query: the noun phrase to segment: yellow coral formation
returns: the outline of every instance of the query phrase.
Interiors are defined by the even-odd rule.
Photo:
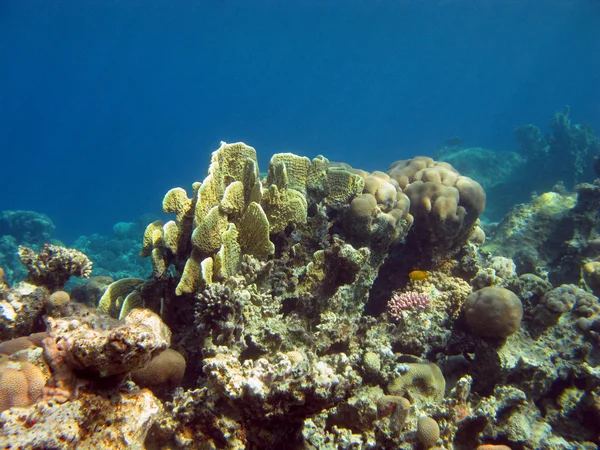
[[[116,318],[120,316],[121,308],[126,297],[133,291],[139,289],[143,285],[144,281],[143,279],[135,278],[123,278],[125,279],[118,280],[110,284],[100,299],[97,309],[97,311],[104,313]]]
[[[266,215],[261,207],[256,202],[251,202],[242,217],[239,224],[239,242],[243,252],[258,257],[265,257],[273,254],[275,249],[274,245],[269,238],[269,222]]]
[[[279,153],[272,156],[269,166],[269,170],[266,181],[267,186],[274,184],[279,188],[288,187],[304,194],[306,191],[306,187],[311,161],[305,157],[298,156],[292,153]]]
[[[244,178],[246,159],[257,161],[256,149],[241,142],[230,144],[221,141],[221,146],[212,154],[211,161],[211,169],[227,182],[232,181],[242,181]]]
[[[119,314],[119,320],[123,320],[133,309],[137,308],[141,308],[145,305],[141,295],[138,290],[134,290],[128,294],[124,299],[121,306]]]
[[[319,197],[324,193],[327,181],[327,170],[329,166],[329,160],[320,154],[311,161],[308,173],[306,185],[307,189],[315,194]]]
[[[142,244],[142,248],[140,252],[140,257],[147,257],[151,255],[153,248],[153,244],[155,241],[155,232],[158,232],[162,234],[162,229],[163,225],[162,221],[158,220],[157,221],[150,223],[146,228],[144,232]]]
[[[226,187],[223,197],[220,203],[220,208],[223,213],[226,214],[240,215],[243,211],[245,205],[244,186],[241,181],[234,181]]]
[[[422,396],[431,397],[435,399],[441,399],[444,395],[446,383],[443,374],[437,365],[433,363],[409,363],[403,365],[406,370],[405,373],[394,379],[389,383],[387,389],[390,394],[399,395],[409,394],[413,398]]]
[[[214,174],[209,173],[200,186],[197,192],[194,214],[194,223],[196,226],[202,221],[209,211],[220,203],[225,188],[221,185],[220,180],[216,180]]]
[[[303,194],[295,190],[287,188],[280,189],[275,185],[271,185],[268,190],[263,193],[262,206],[268,220],[270,228],[270,232],[274,234],[281,232],[291,223],[305,223],[307,215],[307,201]]]
[[[327,170],[326,189],[326,194],[328,198],[335,201],[348,202],[355,196],[363,192],[364,186],[364,179],[359,175],[353,173],[344,168],[332,167]]]
[[[197,226],[192,234],[192,243],[194,247],[204,254],[211,254],[217,251],[221,245],[221,234],[226,231],[228,224],[228,219],[226,214],[223,212],[216,206],[211,209]]]
[[[240,244],[238,242],[238,232],[235,224],[230,223],[227,230],[222,235],[222,242],[221,247],[214,259],[214,274],[218,276],[221,279],[227,279],[237,274],[240,268],[242,255]]]
[[[164,244],[165,248],[169,250],[173,255],[177,254],[178,248],[179,246],[180,230],[176,222],[171,220],[164,224],[163,229],[163,236]]]
[[[189,199],[185,190],[181,188],[173,188],[167,192],[163,200],[163,211],[166,213],[172,213],[176,214],[176,220],[179,224],[190,211],[192,206],[192,199]]]
[[[200,258],[198,254],[198,251],[194,250],[191,255],[186,261],[183,272],[175,291],[176,295],[180,296],[186,294],[194,294],[200,286],[202,281],[200,263]]]

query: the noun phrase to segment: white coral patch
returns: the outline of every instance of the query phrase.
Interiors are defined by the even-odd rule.
[[[330,387],[334,385],[339,384],[339,379],[331,367],[327,363],[320,361],[315,364],[316,377],[315,375],[315,383],[320,386],[325,387]]]
[[[260,396],[264,395],[265,387],[264,383],[258,378],[256,377],[251,377],[253,378],[249,378],[246,382],[246,385],[250,394],[253,395]]]
[[[11,304],[6,301],[1,301],[0,304],[0,315],[6,319],[7,320],[13,322],[15,321],[17,315],[15,310]]]

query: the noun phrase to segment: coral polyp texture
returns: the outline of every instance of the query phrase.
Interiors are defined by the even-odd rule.
[[[395,319],[400,319],[402,316],[402,312],[407,311],[416,311],[424,309],[428,307],[431,301],[429,296],[426,294],[422,294],[414,292],[407,292],[399,294],[393,296],[388,303],[388,311],[391,317]]]
[[[514,449],[593,448],[600,444],[600,375],[598,354],[600,306],[597,296],[600,253],[597,212],[600,198],[598,184],[578,186],[577,194],[541,194],[492,229],[481,216],[487,200],[483,187],[451,166],[424,156],[393,162],[390,168],[369,172],[319,156],[312,159],[290,153],[275,153],[261,177],[256,150],[244,143],[222,144],[211,156],[207,173],[188,190],[174,186],[163,198],[162,211],[173,219],[149,221],[139,243],[140,256],[152,262],[148,276],[92,277],[69,292],[63,291],[68,276],[88,275],[85,264],[50,264],[51,256],[65,252],[49,248],[39,254],[22,250],[32,276],[13,286],[0,282],[0,362],[0,445],[46,448],[132,448],[192,449],[197,448],[302,449],[443,448],[460,450],[504,445]],[[565,233],[556,220],[571,224]]]

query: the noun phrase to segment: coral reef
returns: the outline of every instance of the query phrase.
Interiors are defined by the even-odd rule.
[[[51,243],[52,236],[55,230],[55,226],[51,219],[44,214],[32,211],[22,211],[6,210],[0,212],[0,235],[4,235],[11,236],[17,242],[22,245],[32,246],[33,245],[42,245],[46,243]]]
[[[563,111],[557,111],[551,119],[549,125],[549,132],[545,133],[533,124],[517,126],[513,132],[518,145],[517,151],[498,151],[476,147],[467,149],[459,142],[453,142],[438,149],[435,156],[439,160],[449,162],[462,173],[478,181],[485,189],[490,207],[486,211],[486,220],[499,221],[512,206],[526,201],[533,192],[547,192],[560,182],[570,190],[578,183],[593,181],[595,172],[600,166],[598,156],[600,152],[600,141],[589,124],[571,124],[570,108],[566,107]]]
[[[95,234],[78,237],[73,243],[72,247],[86,254],[93,263],[95,276],[105,276],[115,279],[131,277],[144,278],[150,269],[150,262],[139,257],[142,245],[141,241],[144,229],[151,219],[143,216],[136,222],[118,222],[113,227],[113,236],[106,236]]]
[[[598,185],[578,185],[576,196],[565,191],[542,194],[516,210],[492,231],[488,245],[479,219],[487,202],[483,187],[448,164],[422,156],[394,162],[388,171],[367,172],[318,156],[312,160],[289,153],[273,155],[265,176],[261,178],[255,149],[242,143],[222,144],[212,155],[207,175],[187,192],[179,187],[167,191],[161,206],[174,220],[149,222],[138,246],[141,257],[149,259],[149,277],[90,278],[69,293],[62,290],[69,276],[83,273],[63,264],[53,276],[36,275],[13,287],[0,283],[3,339],[12,339],[0,344],[1,444],[50,448],[166,448],[381,448],[512,449],[595,448],[600,442],[596,431],[600,426],[600,302],[594,294],[598,288]],[[131,239],[137,227],[124,223],[114,227],[117,238]],[[26,251],[24,261],[39,270],[39,257]]]
[[[582,181],[584,176],[589,179],[592,173],[592,158],[600,152],[600,139],[594,135],[594,131],[587,123],[571,125],[570,108],[566,107],[564,111],[556,111],[550,122],[550,133],[545,135],[534,125],[524,125],[515,128],[515,136],[520,146],[519,152],[528,159],[527,167],[542,172],[542,185],[538,184],[538,188],[548,189],[558,181],[562,181],[571,186]]]
[[[516,180],[521,180],[527,176],[526,168],[527,158],[523,155],[515,151],[505,151],[476,147],[465,148],[459,147],[439,148],[435,154],[436,159],[450,164],[464,175],[474,179],[484,188],[487,198],[485,217],[489,220],[500,220],[519,198],[507,194],[515,192]],[[530,191],[526,191],[523,195],[528,195]]]

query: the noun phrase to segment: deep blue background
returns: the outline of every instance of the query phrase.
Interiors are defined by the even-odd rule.
[[[204,177],[210,154],[222,140],[230,142],[242,140],[257,148],[263,171],[273,152],[291,151],[311,157],[320,153],[365,169],[386,169],[391,161],[419,154],[432,154],[436,146],[452,134],[462,136],[468,144],[500,149],[514,149],[513,126],[530,122],[545,128],[554,111],[570,104],[574,122],[586,121],[600,129],[600,0],[474,1],[310,1],[2,0],[0,4],[0,209],[31,209],[49,214],[58,226],[57,237],[68,240],[82,233],[109,232],[113,222],[135,220],[144,212],[160,212],[161,198],[170,187],[188,185]]]

